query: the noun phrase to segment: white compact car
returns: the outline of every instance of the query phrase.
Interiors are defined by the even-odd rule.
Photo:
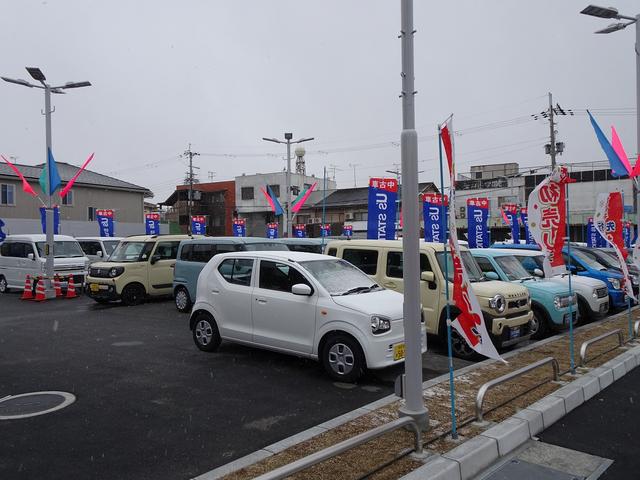
[[[106,260],[116,248],[122,238],[120,237],[75,237],[84,252],[89,259],[91,263]]]
[[[319,360],[332,378],[347,382],[356,381],[366,369],[379,369],[404,361],[403,296],[399,293],[381,288],[360,270],[344,260],[325,255],[299,252],[264,251],[227,253],[213,257],[203,269],[198,279],[197,296],[190,319],[190,326],[195,344],[200,350],[212,352],[217,349],[222,339],[233,342]],[[423,325],[421,331],[422,352],[426,351],[426,333]]]

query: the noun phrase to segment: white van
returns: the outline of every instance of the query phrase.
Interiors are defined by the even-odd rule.
[[[28,234],[26,235],[9,235],[0,246],[0,293],[4,293],[11,289],[23,290],[27,273],[32,277],[45,275],[45,254],[46,234]],[[87,272],[89,261],[76,240],[72,236],[54,235],[54,272],[60,275],[65,284],[68,276],[73,275],[75,285],[83,285]]]
[[[91,263],[106,260],[116,248],[122,238],[120,237],[75,237],[85,254],[89,259]]]

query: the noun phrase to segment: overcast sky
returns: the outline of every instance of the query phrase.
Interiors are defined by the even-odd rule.
[[[400,75],[400,2],[396,0],[187,0],[183,1],[3,0],[0,21],[0,75],[17,78],[29,78],[24,66],[39,66],[53,85],[89,79],[94,86],[54,96],[53,145],[55,160],[80,165],[91,152],[97,153],[90,169],[150,188],[156,195],[153,201],[163,201],[184,178],[185,160],[179,156],[191,142],[202,182],[214,171],[216,180],[227,180],[242,174],[283,170],[285,147],[261,141],[262,136],[282,138],[284,131],[294,132],[294,138],[314,136],[316,141],[307,143],[307,172],[321,176],[323,167],[335,164],[338,187],[353,186],[353,164],[358,185],[365,185],[370,176],[380,176],[400,161],[399,139],[401,126]],[[437,180],[437,144],[433,139],[437,123],[454,112],[458,172],[467,171],[471,165],[515,161],[526,167],[550,162],[543,149],[549,134],[548,124],[528,117],[547,108],[549,90],[564,109],[592,109],[606,133],[614,123],[630,156],[636,151],[634,27],[607,36],[592,33],[611,22],[578,14],[589,0],[454,0],[446,2],[415,0],[416,123],[418,128],[420,180]],[[0,86],[0,153],[17,157],[18,163],[33,164],[44,162],[43,92],[2,82]],[[603,159],[586,116],[560,117],[558,140],[566,142],[565,163]],[[608,0],[626,16],[640,13],[637,0]]]

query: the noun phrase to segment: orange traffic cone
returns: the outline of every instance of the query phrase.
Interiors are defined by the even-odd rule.
[[[68,275],[68,280],[67,293],[65,298],[69,299],[73,298],[77,298],[77,296],[73,279],[73,275]]]
[[[61,288],[60,280],[58,274],[55,274],[54,277],[53,281],[53,285],[55,292],[56,298],[64,297]]]
[[[44,283],[39,277],[37,282],[36,289],[36,293],[35,298],[32,299],[35,301],[39,301],[37,302],[45,301],[46,299]]]
[[[33,289],[32,282],[31,278],[29,274],[27,274],[25,279],[25,283],[23,293],[21,297],[21,300],[30,300],[34,298],[33,293]]]

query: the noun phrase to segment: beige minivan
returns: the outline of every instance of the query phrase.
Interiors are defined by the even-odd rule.
[[[86,281],[87,285],[87,294],[98,303],[105,303],[116,300],[120,300],[127,305],[136,305],[143,302],[149,296],[171,295],[175,264],[179,245],[182,240],[193,238],[202,238],[202,236],[176,235],[140,235],[123,238],[106,261],[93,263],[90,268]]]
[[[532,318],[530,297],[526,287],[502,281],[486,280],[467,248],[461,246],[461,254],[474,291],[482,308],[486,325],[497,348],[503,348],[530,339],[530,322]],[[326,254],[345,259],[372,277],[379,285],[399,292],[403,291],[403,273],[402,242],[387,240],[340,240],[330,242],[326,249]],[[422,309],[427,333],[446,338],[446,306],[443,244],[420,241],[421,295]],[[452,331],[453,354],[461,358],[473,358],[476,354],[456,332]],[[453,268],[448,254],[449,295],[452,296],[452,286]],[[455,306],[451,316],[455,318]]]

